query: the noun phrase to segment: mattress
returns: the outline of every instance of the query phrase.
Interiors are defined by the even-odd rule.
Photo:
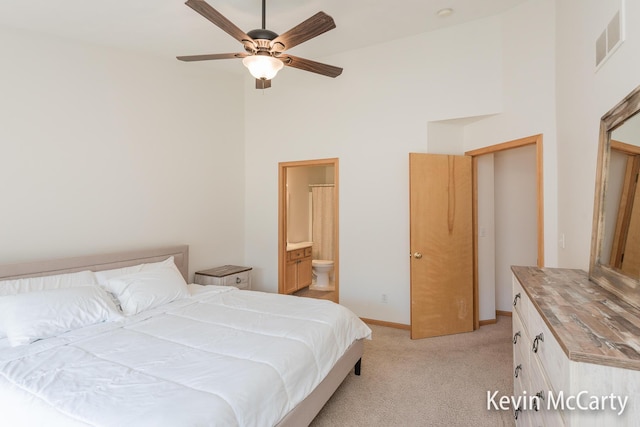
[[[307,396],[322,380],[354,340],[370,338],[371,330],[348,309],[328,301],[249,291],[228,287],[189,285],[193,296],[114,322],[98,324],[23,346],[8,348],[0,346],[0,419],[4,425],[93,426],[273,426]]]

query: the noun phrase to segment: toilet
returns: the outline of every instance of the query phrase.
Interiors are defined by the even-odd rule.
[[[329,288],[329,275],[332,270],[334,265],[334,261],[330,260],[312,260],[312,270],[313,274],[316,279],[314,288],[316,289]]]

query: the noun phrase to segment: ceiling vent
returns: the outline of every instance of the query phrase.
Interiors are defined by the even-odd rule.
[[[611,56],[624,41],[624,3],[621,1],[621,8],[616,13],[596,41],[595,49],[596,57],[596,70]]]

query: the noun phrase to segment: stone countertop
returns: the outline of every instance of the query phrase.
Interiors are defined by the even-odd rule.
[[[640,311],[595,283],[589,281],[587,273],[581,270],[567,269],[512,266],[513,272],[541,316],[570,360],[636,370],[640,370]]]
[[[304,248],[313,246],[313,242],[298,242],[296,243],[288,243],[286,246],[286,251],[298,250]]]

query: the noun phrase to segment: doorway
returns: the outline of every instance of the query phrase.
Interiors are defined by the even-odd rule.
[[[543,136],[539,134],[466,152],[465,154],[473,157],[474,185],[474,235],[475,273],[474,282],[476,314],[476,328],[485,324],[495,323],[498,315],[510,316],[511,284],[510,264],[519,264],[544,266],[544,219],[543,184]],[[494,166],[501,162],[505,166],[515,162],[519,158],[526,163],[517,172],[526,173],[527,177],[516,177],[513,171],[509,172],[509,168],[499,168],[505,172],[504,176],[496,175],[497,184],[493,182]],[[508,204],[495,206],[493,196],[489,195],[490,202],[486,202],[482,182],[489,181],[490,191],[500,192],[500,197]],[[495,230],[484,229],[481,218],[484,214],[495,218]],[[494,301],[482,301],[485,307],[492,306],[491,310],[480,313],[479,304],[482,296],[495,295]],[[528,202],[510,200],[509,192],[513,194],[524,193]],[[524,246],[525,252],[508,250],[506,245],[517,241],[521,250]],[[495,232],[497,236],[492,245],[487,246],[485,236]],[[490,177],[482,176],[483,164],[489,161]],[[510,255],[499,261],[497,252],[506,253]],[[489,213],[482,210],[487,203],[491,204]],[[519,213],[518,209],[528,209]],[[484,320],[479,321],[481,313]]]
[[[338,178],[339,162],[336,158],[279,163],[278,198],[278,293],[323,299],[339,303],[339,185]],[[334,263],[324,274],[315,264],[327,264]]]
[[[485,158],[499,156],[511,150],[522,149],[532,152],[534,156],[528,157],[532,167],[531,178],[532,184],[527,191],[530,195],[533,201],[528,210],[530,222],[525,226],[533,230],[533,237],[530,243],[522,242],[519,237],[523,228],[518,229],[513,233],[508,233],[506,238],[509,242],[527,246],[533,253],[530,261],[526,261],[527,265],[535,264],[540,267],[544,267],[544,245],[543,166],[542,135],[532,136],[467,152],[464,154],[472,157],[472,185],[473,211],[472,215],[473,225],[471,233],[473,237],[473,330],[485,324],[495,323],[498,315],[511,315],[510,304],[502,310],[496,309],[496,305],[500,297],[511,298],[511,279],[509,267],[496,267],[495,254],[495,244],[489,248],[479,246],[479,238],[494,233],[493,229],[485,230],[479,226],[478,219],[484,200],[484,194],[479,191],[479,181],[485,181],[485,176],[479,176],[479,165]],[[483,313],[483,321],[480,321],[480,298],[488,297],[492,299],[490,313]],[[508,283],[496,286],[495,268],[499,268],[507,273]],[[483,267],[488,263],[493,265],[494,272],[491,281],[481,275]],[[415,258],[410,262],[418,264],[422,261],[422,252],[410,246],[410,257]],[[412,294],[415,287],[423,286],[423,283],[414,283],[414,276],[412,272],[411,284]],[[439,203],[446,209],[455,198],[448,197],[449,203]],[[514,209],[505,209],[507,214],[513,214]],[[491,165],[492,172],[491,180],[493,180],[493,159]],[[490,215],[494,216],[494,207],[492,206]],[[411,309],[415,309],[412,295]],[[493,192],[494,186],[493,181],[489,184]],[[437,313],[430,313],[430,317],[437,316]],[[412,314],[412,331],[414,327],[414,320]],[[487,289],[489,281],[493,283]],[[490,202],[493,206],[493,195]],[[427,292],[434,293],[432,289]]]

